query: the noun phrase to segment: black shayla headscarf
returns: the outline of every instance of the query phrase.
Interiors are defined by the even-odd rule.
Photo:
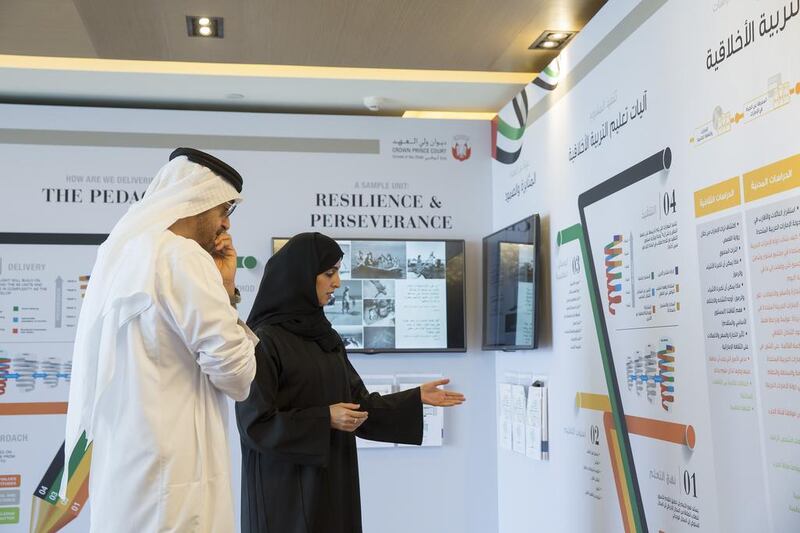
[[[342,343],[341,339],[325,316],[322,308],[319,304],[316,291],[316,276],[334,266],[343,256],[343,251],[333,239],[319,233],[301,233],[290,239],[268,262],[252,309],[247,322],[250,328],[254,330],[263,325],[277,324],[301,337],[314,341],[326,352],[334,351]]]

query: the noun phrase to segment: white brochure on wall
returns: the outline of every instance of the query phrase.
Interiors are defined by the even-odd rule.
[[[394,376],[390,375],[363,375],[362,380],[367,390],[371,393],[377,393],[383,395],[393,394],[394,390]],[[382,442],[369,440],[356,437],[356,445],[358,449],[377,448],[391,448],[395,446],[395,443]]]
[[[547,389],[543,380],[536,380],[533,385],[528,387],[526,411],[526,455],[534,459],[540,460],[549,458],[547,428]]]
[[[423,438],[421,446],[443,446],[444,423],[444,408],[425,405],[423,405]],[[398,386],[401,391],[415,388],[424,383],[435,380],[440,379],[442,375],[424,375],[398,375],[397,380]],[[409,446],[400,444],[400,446]]]
[[[500,384],[501,404],[500,422],[501,426],[501,445],[514,452],[525,455],[527,446],[527,385],[531,384],[534,377],[528,374],[506,373],[505,382]]]
[[[542,460],[549,460],[550,451],[549,432],[549,402],[548,389],[545,383],[542,395]]]
[[[500,399],[498,403],[499,407],[498,426],[499,445],[502,449],[511,450],[513,441],[513,432],[512,425],[513,415],[512,392],[512,384],[508,383],[499,383],[498,386]]]
[[[512,410],[513,414],[512,431],[512,449],[515,453],[526,454],[526,389],[524,385],[515,383],[512,387]]]

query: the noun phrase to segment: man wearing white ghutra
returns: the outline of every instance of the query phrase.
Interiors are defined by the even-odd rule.
[[[169,531],[215,532],[234,531],[234,513],[227,434],[227,398],[245,400],[255,373],[254,348],[259,339],[240,321],[234,306],[238,293],[235,288],[236,256],[229,233],[231,215],[240,198],[243,180],[236,170],[213,156],[190,148],[178,148],[152,181],[141,201],[128,209],[99,250],[79,319],[75,343],[65,448],[71,451],[83,432],[93,444],[89,490],[91,532],[140,533]],[[62,499],[66,492],[66,478],[61,485]]]

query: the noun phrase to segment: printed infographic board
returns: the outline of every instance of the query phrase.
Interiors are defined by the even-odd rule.
[[[244,177],[243,201],[231,218],[231,232],[238,255],[236,282],[242,296],[239,313],[245,319],[254,299],[273,237],[308,231],[336,232],[356,242],[367,233],[385,239],[420,239],[403,261],[405,289],[399,279],[370,277],[382,281],[385,291],[366,292],[368,330],[401,331],[391,342],[413,352],[420,342],[442,351],[451,346],[444,323],[456,316],[463,340],[464,302],[456,313],[428,302],[427,317],[387,303],[408,299],[401,291],[427,293],[436,301],[447,280],[437,277],[445,263],[464,273],[464,237],[483,235],[487,218],[473,215],[482,199],[479,191],[460,191],[459,184],[484,180],[489,167],[487,125],[376,118],[299,116],[237,113],[213,113],[215,130],[211,136],[194,137],[197,131],[207,131],[211,115],[207,112],[43,106],[0,105],[0,154],[11,177],[4,182],[6,216],[0,234],[0,533],[87,532],[92,499],[87,487],[92,444],[84,440],[73,450],[62,450],[76,323],[99,246],[126,210],[141,197],[174,148],[192,143],[232,164]],[[240,451],[233,413],[228,413],[233,487],[238,503]],[[64,469],[73,469],[67,502],[58,502],[57,491]],[[365,522],[381,520],[379,507],[364,512]],[[457,160],[448,148],[456,144],[465,149]],[[459,252],[448,256],[446,243],[457,242]],[[465,280],[461,276],[456,293],[463,297]],[[417,459],[441,464],[440,457]],[[365,472],[364,480],[379,467]]]
[[[550,419],[550,468],[528,462],[501,449],[498,455],[500,532],[516,532],[535,522],[544,530],[615,532],[800,532],[800,224],[800,56],[791,52],[800,42],[800,2],[779,0],[693,2],[686,0],[624,1],[607,4],[553,64],[498,114],[493,167],[494,227],[500,228],[530,213],[540,213],[549,243],[552,341],[525,358],[497,353],[496,374],[523,373],[548,376]],[[526,508],[518,494],[524,485],[530,504]],[[547,497],[552,493],[573,495],[561,501]]]

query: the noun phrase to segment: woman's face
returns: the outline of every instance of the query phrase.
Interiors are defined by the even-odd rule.
[[[341,282],[339,274],[339,270],[341,263],[340,259],[335,265],[326,271],[317,275],[316,280],[316,291],[320,307],[321,306],[325,306],[329,301],[335,290],[341,286]]]

